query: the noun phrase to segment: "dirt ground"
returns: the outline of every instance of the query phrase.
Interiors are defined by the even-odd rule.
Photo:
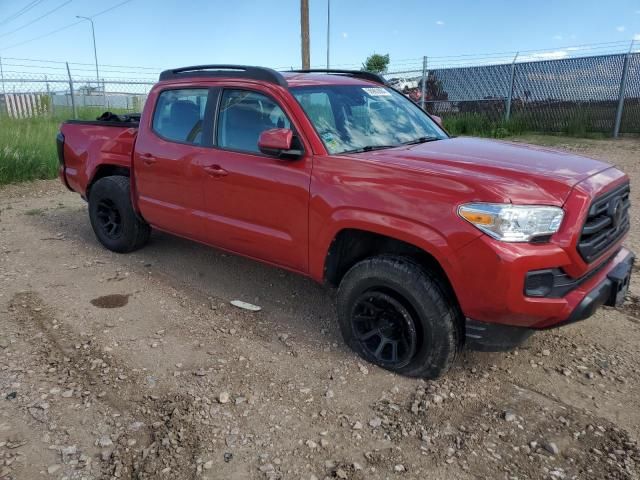
[[[364,363],[343,346],[335,321],[333,292],[298,276],[156,232],[147,248],[129,255],[116,255],[99,246],[91,230],[85,203],[54,180],[0,188],[0,479],[130,479],[388,479],[636,479],[640,477],[640,301],[640,282],[633,282],[629,302],[622,310],[602,309],[589,320],[562,329],[535,334],[521,349],[505,354],[463,352],[449,374],[436,382],[404,378]],[[552,144],[611,161],[640,182],[640,140],[570,140],[530,136],[533,141]],[[640,189],[633,189],[633,229],[627,244],[640,252]],[[258,313],[235,309],[229,302],[238,299],[262,306]]]

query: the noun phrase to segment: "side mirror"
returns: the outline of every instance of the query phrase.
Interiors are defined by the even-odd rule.
[[[441,117],[436,115],[430,115],[433,120],[441,127],[444,128],[443,125]]]
[[[275,128],[273,129],[265,130],[260,135],[258,141],[258,147],[262,153],[278,157],[289,157],[296,158],[298,157],[303,153],[299,150],[292,150],[293,138],[293,134],[292,130],[284,128]]]

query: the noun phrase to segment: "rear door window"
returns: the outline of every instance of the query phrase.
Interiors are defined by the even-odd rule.
[[[157,101],[152,124],[155,132],[167,140],[183,143],[198,145],[202,143],[203,124],[208,94],[208,89],[174,89],[163,91],[159,96]]]

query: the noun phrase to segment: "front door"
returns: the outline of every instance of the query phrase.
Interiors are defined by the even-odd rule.
[[[207,157],[200,157],[201,167],[205,173],[203,185],[205,212],[203,225],[207,242],[235,252],[306,273],[308,266],[308,207],[312,157],[307,153],[295,160],[280,159],[260,153],[257,143],[260,132],[273,128],[295,128],[288,116],[273,98],[264,92],[242,89],[225,89],[222,93],[216,124],[214,145]]]

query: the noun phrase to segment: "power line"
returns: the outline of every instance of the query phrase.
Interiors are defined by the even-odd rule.
[[[104,10],[89,16],[89,18],[95,18],[95,17],[109,12],[123,5],[131,2],[133,0],[124,0],[124,1]]]
[[[83,22],[85,20],[79,20],[42,35],[8,46],[3,48],[5,50],[9,49],[44,38],[77,25]],[[132,1],[133,0],[126,0],[109,8],[94,14],[89,17],[94,18],[100,15],[104,14]]]
[[[76,22],[72,23],[42,35],[35,37],[31,39],[14,44],[3,48],[5,50],[17,47],[49,36],[72,27],[82,22],[81,20]]]
[[[60,73],[66,75],[64,67],[58,66],[34,65],[30,65],[11,63],[3,63],[3,66],[24,68],[30,70],[24,70],[24,73],[35,74],[39,74],[44,72],[38,70],[34,71],[31,69],[38,69],[53,70],[52,74]],[[120,73],[130,75],[144,75],[148,76],[152,75],[155,76],[154,72],[141,72],[138,70],[133,69],[125,70],[116,70],[108,68],[102,68],[103,66],[101,66],[101,72],[107,73]],[[73,72],[92,72],[96,70],[93,68],[73,68]]]
[[[3,25],[12,21],[24,14],[26,13],[33,8],[44,1],[45,0],[35,0],[30,3],[17,12],[11,15],[4,20],[0,21],[0,25]]]
[[[101,68],[102,67],[129,68],[139,70],[137,69],[142,69],[151,70],[155,72],[159,72],[161,70],[167,67],[158,67],[131,65],[121,65],[99,64]],[[3,56],[2,58],[7,60],[11,60],[31,62],[48,63],[59,64],[64,66],[67,62],[44,59],[36,59],[13,57],[9,57]],[[71,65],[91,66],[95,65],[93,63],[79,62],[68,62]],[[65,67],[59,67],[65,69]]]
[[[10,35],[23,29],[57,11],[73,1],[74,0],[68,0],[64,2],[64,3],[31,21],[9,32],[0,35],[0,38]]]
[[[622,53],[628,48],[629,42],[625,41],[613,41],[590,44],[585,44],[549,49],[533,49],[520,51],[519,61],[536,61],[566,59],[582,56],[589,52],[596,52],[600,55],[605,54],[607,49],[614,53]],[[511,62],[516,51],[505,51],[503,52],[466,54],[445,56],[429,56],[429,68],[436,68],[478,66]],[[143,75],[149,75],[158,73],[166,67],[127,65],[101,64],[100,68],[105,68],[105,73],[117,73]],[[422,70],[421,59],[414,59],[406,58],[390,63],[388,74],[416,72]],[[39,67],[49,70],[57,68],[43,65],[25,65],[21,62],[32,62],[40,64],[59,65],[59,69],[65,70],[65,62],[46,59],[38,59],[14,57],[3,57],[4,60],[20,62],[20,67],[34,69]],[[360,63],[334,64],[335,67],[353,67],[359,69],[361,65]],[[101,15],[132,0],[127,0],[94,15]],[[94,63],[78,62],[70,62],[69,65],[93,67]],[[291,66],[275,67],[276,70],[289,70]],[[562,56],[556,57],[551,56],[555,52],[562,52]],[[89,69],[79,68],[73,68],[79,71],[89,71]],[[324,64],[317,67],[324,68]]]

